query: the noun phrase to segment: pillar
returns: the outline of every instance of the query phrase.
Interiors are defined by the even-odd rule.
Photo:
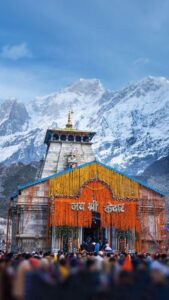
[[[59,249],[59,245],[58,240],[56,237],[56,229],[57,231],[56,226],[53,226],[52,229],[52,236],[51,247],[51,251],[53,252],[57,252],[55,251]]]
[[[136,248],[135,250],[136,247],[135,242],[135,229],[132,229],[131,233],[132,235],[132,244],[131,242],[132,246],[132,250],[131,248],[132,252],[135,252]]]
[[[112,250],[115,251],[116,251],[116,229],[114,226],[112,229]]]
[[[83,240],[83,228],[81,226],[79,229],[79,238],[80,246],[82,244]]]
[[[132,231],[128,230],[128,250],[131,251],[131,241],[132,243],[131,236],[131,232]]]
[[[105,239],[108,239],[108,228],[105,228]]]

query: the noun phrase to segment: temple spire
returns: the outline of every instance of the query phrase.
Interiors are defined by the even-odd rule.
[[[73,111],[69,111],[68,116],[68,120],[66,126],[66,128],[73,129],[72,118]]]

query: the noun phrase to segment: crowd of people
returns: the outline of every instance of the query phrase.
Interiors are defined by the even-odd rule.
[[[11,253],[5,254],[2,250],[0,253],[0,299],[5,300],[30,300],[57,299],[62,300],[66,299],[95,300],[106,300],[112,299],[123,300],[127,299],[130,300],[135,299],[139,300],[160,299],[164,300],[169,298],[169,256],[165,254],[161,254],[135,253],[131,254],[125,253],[115,253],[107,251],[88,252],[84,249],[71,253],[65,253],[61,251],[56,254],[50,253],[35,252],[31,253],[21,253],[15,254]]]
[[[89,237],[87,239],[83,241],[80,247],[81,250],[85,250],[87,252],[99,252],[99,250],[102,250],[106,252],[107,254],[108,252],[111,253],[113,251],[109,244],[107,239],[104,239],[103,241],[96,238],[93,239]]]

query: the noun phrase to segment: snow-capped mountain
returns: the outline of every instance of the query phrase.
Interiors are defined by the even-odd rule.
[[[29,116],[25,107],[24,104],[20,103],[18,103],[16,99],[9,99],[11,100],[7,100],[3,103],[2,104],[0,108],[0,136],[10,135],[11,134],[15,134],[16,132],[23,131],[27,130],[28,124]]]
[[[128,86],[118,91],[114,91],[106,90],[98,79],[81,79],[70,86],[62,90],[50,95],[42,97],[37,97],[26,106],[22,103],[16,100],[8,100],[1,104],[0,111],[0,161],[8,165],[17,161],[28,163],[32,161],[39,161],[44,155],[46,147],[43,143],[45,134],[47,128],[64,127],[67,120],[67,113],[71,108],[74,112],[73,118],[75,127],[82,129],[92,130],[98,132],[94,140],[93,148],[97,157],[104,162],[122,170],[126,169],[128,173],[137,174],[141,172],[156,160],[168,155],[169,149],[169,80],[162,78],[148,77],[140,81],[129,84]]]

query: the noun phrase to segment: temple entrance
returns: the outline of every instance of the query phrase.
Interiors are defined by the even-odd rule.
[[[105,230],[101,229],[101,225],[100,214],[96,212],[92,212],[92,224],[90,228],[83,228],[83,241],[85,241],[90,238],[90,239],[94,241],[95,240],[99,240],[103,239],[104,231]]]

